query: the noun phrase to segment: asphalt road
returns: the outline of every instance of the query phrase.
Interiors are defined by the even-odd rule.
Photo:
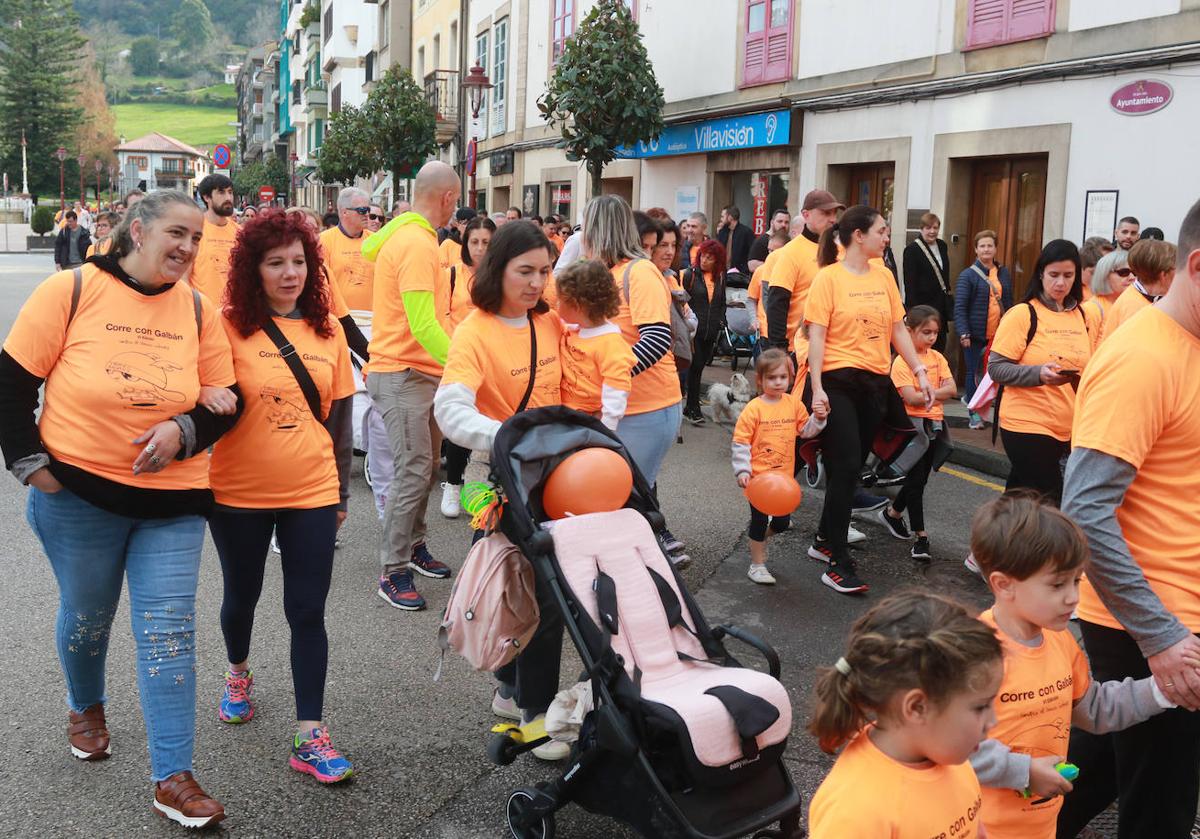
[[[490,764],[484,752],[486,730],[495,722],[489,711],[491,682],[450,657],[441,682],[431,680],[439,659],[433,636],[451,583],[421,579],[418,586],[431,605],[424,613],[398,613],[376,596],[378,521],[357,461],[354,495],[326,611],[331,650],[325,713],[335,742],[355,764],[356,778],[340,787],[325,788],[286,767],[294,714],[278,565],[270,562],[251,652],[259,711],[251,724],[234,727],[216,721],[225,660],[218,622],[222,575],[210,542],[203,557],[197,611],[199,685],[195,766],[198,781],[225,804],[229,816],[218,832],[247,837],[430,837],[464,839],[507,836],[502,810],[508,791],[549,775],[532,757],[502,769]],[[786,760],[807,802],[831,763],[804,731],[816,667],[836,661],[852,621],[887,592],[909,585],[957,594],[978,605],[986,600],[983,584],[962,567],[972,510],[999,490],[993,480],[955,467],[931,478],[926,503],[936,560],[926,565],[909,560],[907,547],[876,525],[863,525],[871,540],[855,554],[872,591],[863,598],[839,596],[819,583],[820,566],[804,556],[819,510],[819,493],[809,493],[794,519],[795,528],[771,543],[771,567],[779,582],[774,588],[757,587],[746,578],[746,505],[729,472],[729,432],[710,423],[701,429],[687,428],[684,443],[673,449],[660,480],[660,497],[673,531],[685,540],[694,563],[684,574],[711,622],[739,622],[777,646],[794,710],[794,729]],[[93,765],[72,759],[65,738],[64,684],[52,644],[57,588],[45,558],[24,519],[25,490],[14,480],[0,475],[0,544],[5,545],[7,585],[0,589],[0,682],[4,762],[0,766],[0,823],[10,835],[63,837],[182,836],[183,830],[153,815],[145,734],[137,700],[127,599],[116,619],[109,655],[108,718],[113,740],[113,758]],[[24,298],[53,268],[47,255],[4,255],[0,257],[0,329],[5,335]],[[432,551],[457,569],[469,544],[468,524],[441,518],[434,499],[430,509]],[[559,836],[583,839],[631,835],[615,825],[568,806],[558,817]],[[569,649],[563,678],[574,670]]]

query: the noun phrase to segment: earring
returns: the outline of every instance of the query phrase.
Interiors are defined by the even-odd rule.
[[[142,244],[140,240],[136,241],[135,242],[135,248],[140,251],[142,247]]]

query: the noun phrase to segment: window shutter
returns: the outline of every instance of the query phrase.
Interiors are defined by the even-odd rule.
[[[1007,28],[1009,7],[1011,0],[972,0],[969,9],[967,47],[1000,43],[1004,41]]]
[[[1011,0],[1011,5],[1008,31],[1006,40],[1014,41],[1039,37],[1052,33],[1054,29],[1054,0]]]
[[[744,57],[742,79],[743,85],[760,84],[764,79],[767,56],[767,40],[768,32],[765,22],[767,0],[747,0],[747,18],[745,24]]]
[[[763,81],[780,81],[789,79],[791,68],[791,38],[793,5],[791,0],[786,0],[787,18],[778,25],[768,28],[765,35],[765,63],[763,74]],[[779,5],[779,0],[774,0],[769,6]]]

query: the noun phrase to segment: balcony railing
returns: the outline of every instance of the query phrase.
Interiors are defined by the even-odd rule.
[[[257,116],[262,116],[263,112],[263,103],[257,102],[252,104],[252,115]]]
[[[314,82],[305,84],[304,90],[305,94],[305,102],[307,107],[325,107],[328,102],[328,93],[327,86],[324,80]]]
[[[452,70],[436,70],[425,77],[425,88],[426,100],[434,110],[436,119],[436,139],[439,144],[446,144],[452,140],[458,129],[459,99],[459,72]]]

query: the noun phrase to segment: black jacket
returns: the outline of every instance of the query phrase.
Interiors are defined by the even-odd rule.
[[[735,269],[744,274],[751,275],[747,264],[750,250],[754,238],[751,228],[739,222],[732,231],[725,226],[718,231],[718,240],[726,250],[728,268]]]
[[[937,252],[941,260],[941,283],[930,261],[922,239],[910,242],[903,252],[903,271],[906,307],[910,308],[916,305],[928,305],[937,310],[941,316],[943,325],[954,319],[954,299],[947,290],[953,287],[949,270],[947,243],[940,239],[936,241]]]
[[[65,224],[55,238],[55,263],[63,268],[69,267],[69,251],[70,247],[69,236],[69,229]],[[87,248],[92,244],[89,232],[83,227],[79,226],[78,250],[81,264],[86,257]]]
[[[715,277],[713,299],[709,299],[707,286],[702,277],[696,275],[700,273],[698,269],[688,269],[681,277],[682,287],[690,296],[689,304],[698,321],[696,337],[698,341],[708,341],[714,339],[720,332],[725,322],[726,308],[726,285],[724,276]]]

